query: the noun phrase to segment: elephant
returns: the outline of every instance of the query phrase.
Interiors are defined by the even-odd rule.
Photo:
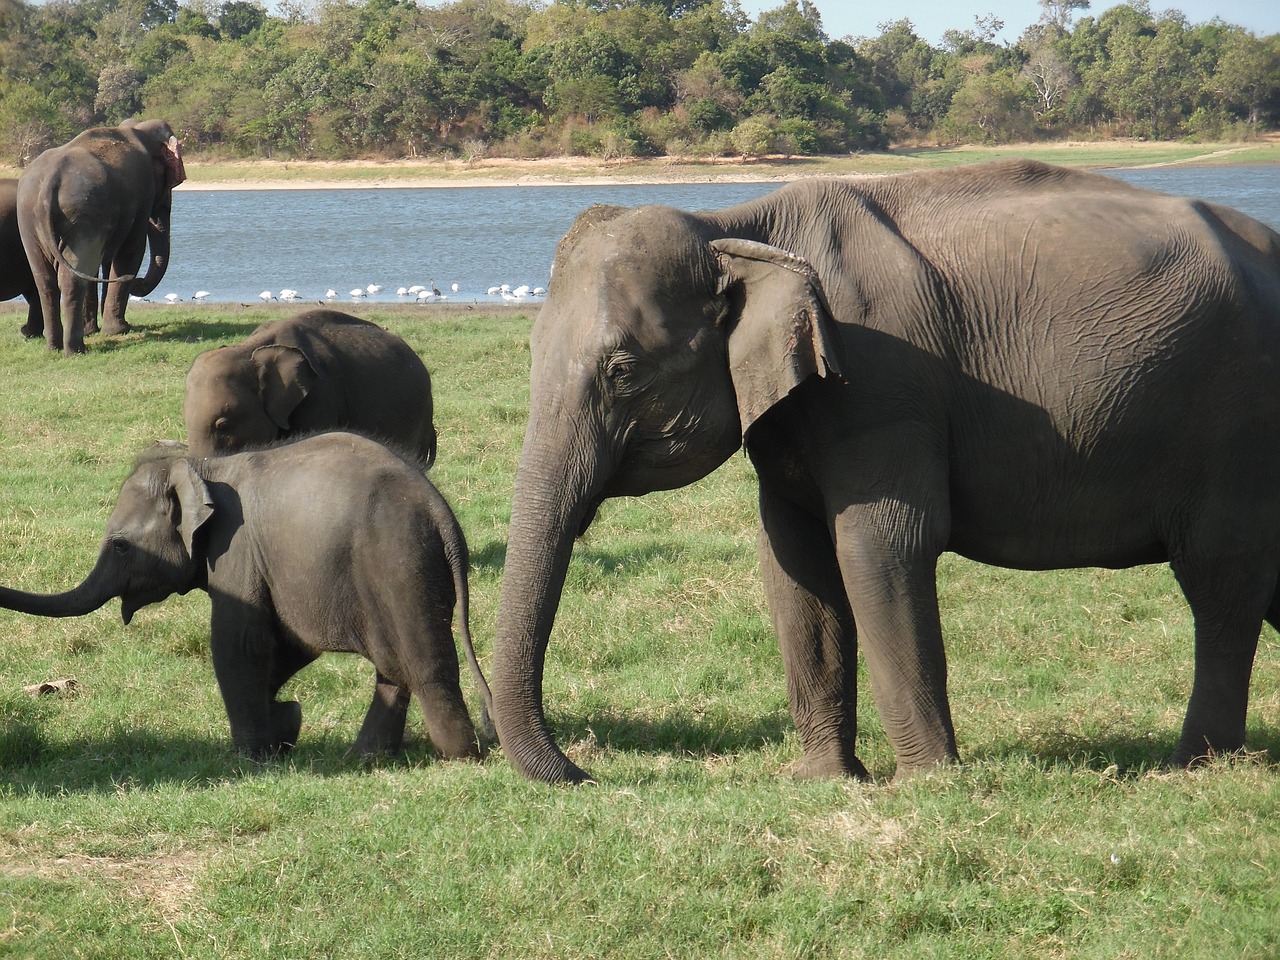
[[[317,309],[262,325],[241,342],[198,354],[186,378],[184,413],[189,448],[194,457],[238,450],[301,432],[348,427],[388,441],[419,456],[428,468],[435,460],[436,444],[430,375],[422,360],[400,337],[372,323],[335,310]]]
[[[700,214],[662,207],[594,207],[581,214],[557,246],[550,290],[531,333],[530,411],[515,483],[491,674],[495,725],[505,754],[529,778],[555,782],[589,779],[555,744],[544,713],[541,672],[575,537],[589,528],[603,500],[690,485],[744,447],[758,479],[760,567],[802,754],[789,768],[796,777],[869,777],[855,750],[858,651],[865,657],[873,695],[901,776],[958,761],[937,592],[937,561],[944,550],[1004,568],[1048,569],[1169,563],[1194,617],[1195,673],[1184,725],[1169,763],[1184,766],[1243,748],[1251,669],[1263,620],[1280,628],[1280,376],[1280,234],[1234,209],[1135,188],[1105,176],[1020,159],[903,176],[796,181],[751,202]]]
[[[118,596],[125,625],[141,607],[200,588],[211,596],[211,658],[237,750],[257,759],[289,751],[297,741],[302,719],[300,704],[276,700],[280,688],[324,651],[359,653],[375,665],[375,694],[352,751],[363,757],[401,749],[410,694],[419,700],[436,753],[446,758],[478,758],[483,750],[462,695],[451,624],[456,601],[461,640],[473,679],[484,701],[481,728],[489,732],[489,690],[477,661],[469,629],[468,552],[462,530],[444,498],[414,464],[369,438],[345,431],[292,439],[263,449],[208,458],[189,458],[180,444],[162,444],[145,451],[120,489],[94,568],[76,588],[49,596],[0,587],[0,607],[38,616],[67,617],[88,614]]]
[[[22,244],[17,217],[17,178],[2,178],[0,182],[0,302],[22,296],[28,304],[28,318],[20,330],[26,337],[38,337],[43,335],[43,322],[38,291]]]
[[[84,333],[97,330],[97,285],[102,272],[102,330],[110,335],[129,331],[125,316],[129,295],[142,297],[153,291],[165,274],[170,256],[170,233],[173,189],[186,179],[180,141],[166,122],[154,119],[86,130],[64,145],[40,153],[19,177],[17,204],[22,241],[37,285],[48,347],[70,354],[84,352]],[[150,256],[145,276],[137,276],[149,246]]]

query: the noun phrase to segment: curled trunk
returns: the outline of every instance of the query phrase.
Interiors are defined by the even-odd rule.
[[[130,295],[141,297],[149,295],[159,285],[167,270],[170,254],[169,211],[167,204],[159,213],[148,221],[147,233],[148,247],[148,265],[145,275],[134,279],[130,287]]]

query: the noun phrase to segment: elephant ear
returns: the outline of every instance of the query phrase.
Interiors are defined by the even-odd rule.
[[[743,435],[769,409],[812,375],[840,374],[839,342],[819,276],[808,262],[777,247],[753,241],[725,237],[709,244],[718,259],[721,291],[729,298],[729,313],[727,317],[729,366],[737,398]]]
[[[307,396],[317,379],[315,370],[303,352],[295,347],[278,344],[269,344],[256,348],[251,355],[258,372],[260,393],[267,416],[283,431],[290,429],[290,419],[298,406]]]
[[[201,527],[213,514],[213,501],[207,486],[190,461],[184,458],[178,458],[173,461],[169,474],[170,490],[179,514],[177,524],[183,543],[189,556],[195,557],[194,543],[195,535]]]

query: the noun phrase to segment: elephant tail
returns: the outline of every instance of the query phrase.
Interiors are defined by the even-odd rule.
[[[76,276],[81,279],[96,283],[123,283],[135,280],[136,274],[130,274],[117,277],[102,277],[88,275],[82,272],[67,259],[60,244],[53,244],[54,253],[59,262]]]
[[[469,627],[469,588],[468,579],[469,555],[464,537],[455,517],[452,526],[452,536],[446,537],[445,548],[453,574],[458,613],[459,631],[464,652],[473,680],[482,698],[480,723],[483,746],[497,741],[496,728],[493,721],[492,693],[479,665]]]

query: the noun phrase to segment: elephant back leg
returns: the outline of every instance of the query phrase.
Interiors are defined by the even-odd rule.
[[[1195,628],[1195,665],[1192,691],[1179,743],[1170,763],[1185,766],[1215,755],[1243,749],[1251,674],[1264,616],[1274,624],[1280,617],[1280,599],[1277,595],[1277,569],[1274,559],[1238,555],[1230,557],[1196,558],[1177,556],[1170,564],[1192,611]]]
[[[382,675],[399,678],[418,701],[425,717],[428,734],[438,755],[448,759],[481,756],[479,741],[461,690],[459,661],[452,631],[452,603],[426,601],[415,609],[403,604],[393,616],[394,622],[384,638],[368,637],[371,660]]]
[[[85,352],[84,334],[85,326],[96,310],[96,298],[91,284],[79,278],[63,265],[58,268],[59,287],[61,294],[61,317],[63,322],[59,325],[58,336],[63,352],[67,355]],[[58,349],[51,336],[49,343],[50,348]],[[46,322],[46,333],[51,330]]]
[[[131,285],[131,281],[104,284],[102,319],[102,332],[108,335],[126,334],[131,329],[125,318]],[[111,278],[136,274],[146,251],[145,232],[139,231],[136,238],[131,236],[104,264],[104,276]]]
[[[376,677],[374,696],[358,736],[352,748],[353,753],[363,758],[373,758],[379,754],[399,752],[402,748],[410,694],[405,687],[387,678],[379,670]]]

